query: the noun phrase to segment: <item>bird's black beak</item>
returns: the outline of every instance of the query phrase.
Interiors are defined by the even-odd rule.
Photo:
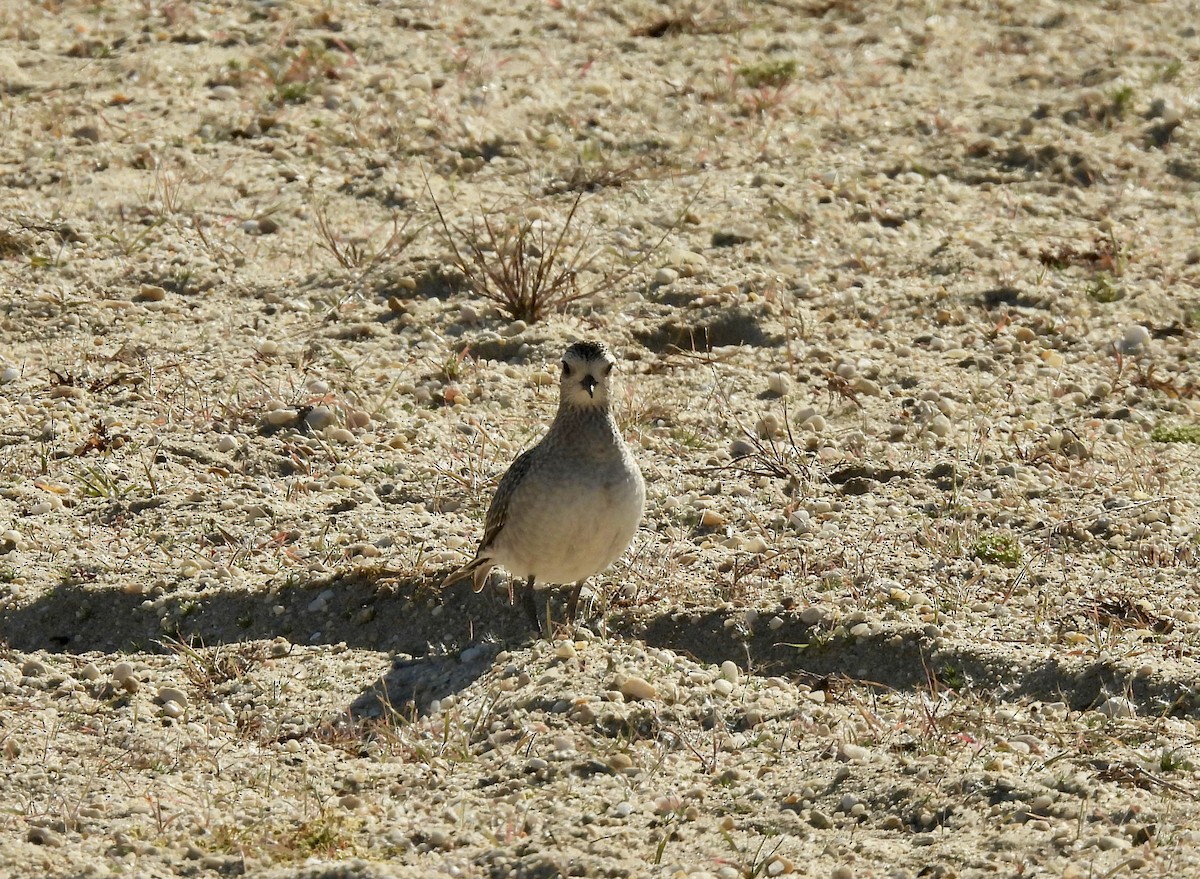
[[[597,380],[590,375],[584,377],[582,384],[590,397],[594,397],[594,390],[597,384]]]

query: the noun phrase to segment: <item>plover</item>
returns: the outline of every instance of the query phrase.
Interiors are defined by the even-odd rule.
[[[628,548],[643,515],[645,488],[639,468],[625,443],[610,409],[610,377],[616,361],[601,342],[583,341],[570,345],[563,354],[558,413],[540,442],[516,458],[502,478],[486,515],[484,534],[474,559],[444,580],[443,587],[472,575],[475,592],[482,590],[494,565],[504,567],[512,577],[527,580],[522,600],[533,626],[542,634],[534,593],[534,583],[574,584],[566,610],[568,622],[574,619],[582,586],[588,578],[608,568]]]

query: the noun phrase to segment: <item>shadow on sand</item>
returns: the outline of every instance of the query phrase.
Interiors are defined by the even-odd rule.
[[[437,592],[422,577],[381,583],[376,573],[352,572],[337,579],[292,584],[254,593],[231,589],[166,596],[155,602],[114,589],[61,585],[29,605],[0,611],[0,641],[18,650],[81,654],[163,650],[160,639],[169,636],[210,646],[283,636],[295,644],[337,644],[389,653],[396,657],[392,667],[355,702],[351,710],[375,714],[381,703],[425,709],[431,701],[461,690],[489,669],[500,644],[513,649],[534,637],[523,611],[492,590],[477,595],[464,583]],[[1074,710],[1090,708],[1112,695],[1128,696],[1142,713],[1187,715],[1196,709],[1198,701],[1186,669],[1138,677],[1116,664],[1058,655],[1050,648],[955,641],[931,642],[918,627],[893,627],[867,637],[818,638],[813,629],[789,613],[773,631],[762,624],[749,634],[736,625],[737,611],[711,610],[661,614],[646,609],[611,611],[606,621],[610,639],[634,639],[714,664],[731,659],[754,674],[794,676],[816,685],[843,679],[899,690],[960,686],[1005,700],[1063,701]]]

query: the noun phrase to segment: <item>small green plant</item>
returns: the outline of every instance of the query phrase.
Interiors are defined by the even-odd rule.
[[[986,563],[1000,564],[1013,569],[1019,565],[1022,557],[1021,547],[1017,539],[1010,534],[991,534],[981,536],[972,547],[972,556]]]
[[[1176,79],[1183,69],[1183,62],[1180,58],[1175,58],[1165,64],[1156,68],[1154,72],[1154,77],[1158,82],[1167,83]]]
[[[738,68],[737,74],[748,87],[753,89],[764,88],[778,88],[791,82],[797,74],[798,66],[795,60],[788,59],[762,62]]]
[[[1124,117],[1132,108],[1135,92],[1131,86],[1126,85],[1116,89],[1109,95],[1110,101],[1110,113],[1113,118],[1119,119]]]
[[[1106,304],[1121,301],[1124,297],[1124,290],[1116,284],[1108,274],[1100,274],[1087,285],[1086,292],[1088,297],[1097,302]]]
[[[1151,440],[1155,442],[1170,443],[1181,443],[1200,444],[1200,424],[1174,425],[1159,424],[1155,426],[1151,434]]]

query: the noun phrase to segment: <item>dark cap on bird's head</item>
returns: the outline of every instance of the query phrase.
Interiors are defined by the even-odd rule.
[[[563,369],[561,383],[563,404],[579,408],[607,407],[608,397],[608,378],[615,364],[615,359],[603,343],[588,340],[574,343],[565,350],[562,360]]]
[[[601,342],[586,340],[574,343],[566,349],[564,356],[573,355],[582,360],[601,360],[611,356],[608,348]]]

